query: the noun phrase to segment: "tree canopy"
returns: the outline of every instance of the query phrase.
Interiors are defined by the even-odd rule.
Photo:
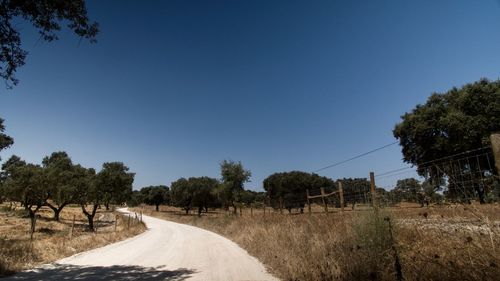
[[[130,199],[134,175],[122,162],[116,162],[104,163],[101,171],[97,175],[94,169],[84,167],[78,164],[73,164],[71,159],[67,153],[63,151],[53,153],[42,160],[42,166],[38,165],[27,163],[17,156],[10,157],[2,166],[2,170],[0,174],[0,199],[8,200],[21,203],[24,207],[32,220],[32,233],[34,229],[34,221],[36,213],[43,206],[49,206],[54,212],[54,218],[58,221],[61,210],[69,204],[76,204],[80,205],[83,213],[87,216],[89,223],[89,230],[93,229],[93,219],[99,206],[111,203],[120,204]]]
[[[168,187],[163,185],[158,185],[160,186],[150,186],[141,188],[140,193],[142,202],[143,202],[149,205],[155,205],[156,212],[157,211],[159,211],[159,205],[168,203],[170,200],[169,188]]]
[[[171,184],[171,199],[174,206],[181,207],[188,213],[192,208],[198,208],[198,214],[202,214],[203,208],[206,212],[208,208],[216,203],[216,198],[213,193],[220,184],[218,180],[210,177],[192,177],[187,179],[181,178]]]
[[[2,167],[6,178],[3,184],[4,192],[7,198],[11,200],[21,202],[30,217],[31,225],[31,235],[33,235],[35,228],[36,214],[46,202],[50,195],[48,191],[48,184],[46,172],[43,168],[38,165],[27,163],[16,156],[12,156]]]
[[[132,193],[132,186],[135,174],[128,172],[130,169],[121,162],[108,162],[103,164],[102,170],[97,174],[96,185],[102,190],[103,194],[102,200],[107,210],[110,204],[116,204],[118,205],[126,202],[130,197]]]
[[[220,165],[222,181],[223,183],[223,189],[221,193],[221,198],[225,200],[224,205],[227,207],[232,205],[236,214],[236,207],[235,202],[237,201],[238,193],[244,190],[244,183],[250,181],[251,171],[244,168],[241,162],[237,162],[229,160],[223,160]]]
[[[314,173],[310,173],[299,171],[292,171],[290,172],[274,173],[266,178],[263,183],[264,189],[266,190],[271,201],[271,205],[276,208],[284,208],[290,211],[293,208],[298,208],[302,211],[307,200],[306,195],[307,190],[314,190],[322,188],[330,189],[334,187],[334,180],[320,176]]]
[[[66,152],[61,151],[59,152],[55,152],[43,159],[42,164],[46,171],[48,186],[48,190],[51,200],[46,201],[46,205],[53,210],[55,220],[59,221],[59,215],[64,207],[74,201],[74,197],[76,193],[76,189],[74,181],[75,177],[74,172],[74,166],[70,158]]]
[[[91,42],[95,42],[98,31],[98,24],[89,20],[87,14],[86,6],[84,0],[50,0],[46,1],[32,0],[26,0],[22,1],[14,0],[1,0],[0,5],[0,77],[4,79],[9,88],[18,84],[18,80],[15,76],[16,70],[24,64],[28,52],[22,48],[22,45],[20,32],[21,28],[15,23],[21,19],[31,24],[39,33],[41,39],[50,42],[58,39],[57,32],[62,29],[61,24],[62,22],[66,23],[67,28],[79,37],[87,39]]]
[[[483,204],[485,190],[479,180],[489,174],[496,174],[495,170],[486,159],[471,162],[467,161],[454,161],[461,157],[467,157],[467,152],[490,145],[490,134],[500,130],[500,81],[491,81],[484,79],[477,82],[466,85],[459,89],[454,88],[445,93],[433,93],[424,105],[418,105],[410,112],[403,115],[400,123],[396,125],[393,131],[394,136],[398,139],[402,148],[403,158],[405,162],[415,165],[419,174],[431,178],[435,183],[435,189],[439,188],[438,184],[443,177],[454,179],[464,174],[471,175],[471,171],[479,171],[474,176],[472,183],[465,185],[451,181],[448,185],[448,195],[454,197],[476,193]],[[439,169],[435,168],[427,163],[446,157],[450,164]]]
[[[9,136],[4,133],[5,129],[5,127],[3,123],[4,121],[1,117],[0,119],[0,151],[11,146],[14,142],[13,138]],[[1,161],[1,157],[0,159]]]
[[[418,167],[421,175],[427,172],[421,164],[440,158],[485,146],[490,144],[489,135],[494,132],[500,131],[500,81],[489,81],[484,79],[480,81],[466,85],[459,89],[454,88],[444,94],[436,93],[432,94],[424,105],[418,105],[410,112],[403,115],[400,123],[395,126],[393,133],[400,143],[405,161]]]

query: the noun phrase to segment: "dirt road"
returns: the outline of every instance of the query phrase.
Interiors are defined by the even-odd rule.
[[[233,242],[217,234],[195,227],[144,216],[143,220],[148,225],[148,231],[135,237],[97,249],[72,256],[34,270],[22,272],[2,280],[208,280],[278,280],[269,274],[261,263]]]

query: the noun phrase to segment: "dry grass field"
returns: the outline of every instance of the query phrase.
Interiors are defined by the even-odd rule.
[[[144,223],[136,222],[128,223],[127,218],[115,212],[99,210],[95,218],[95,223],[98,227],[96,233],[87,231],[87,220],[79,207],[66,207],[61,214],[61,221],[57,222],[52,219],[52,210],[45,208],[40,210],[36,225],[36,230],[32,243],[30,243],[30,222],[23,209],[19,207],[15,210],[11,210],[8,204],[2,204],[0,208],[0,276],[5,275],[46,263],[80,252],[103,246],[141,233],[146,229]],[[115,218],[118,218],[117,222],[115,231]],[[75,218],[75,223],[73,229],[73,218]]]
[[[179,209],[163,206],[159,213],[150,207],[141,207],[145,214],[200,227],[216,232],[234,241],[264,263],[272,273],[284,280],[462,280],[497,280],[500,275],[500,208],[498,204],[482,205],[459,205],[420,207],[410,204],[398,207],[381,209],[377,212],[361,208],[355,211],[348,209],[342,213],[336,209],[328,214],[322,213],[318,205],[312,214],[279,213],[252,209],[252,216],[249,209],[245,209],[242,216],[219,210],[213,210],[199,217],[195,214],[185,214]]]

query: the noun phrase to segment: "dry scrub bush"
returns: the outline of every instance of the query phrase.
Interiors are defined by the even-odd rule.
[[[0,276],[9,274],[24,269],[30,268],[40,264],[46,263],[84,251],[99,247],[139,234],[146,229],[145,224],[132,220],[129,228],[127,224],[127,218],[119,214],[116,232],[114,230],[115,212],[99,212],[95,218],[99,218],[97,234],[87,231],[86,219],[81,213],[81,209],[77,207],[68,207],[61,212],[61,222],[57,222],[50,219],[52,213],[48,210],[41,211],[41,217],[37,219],[36,232],[32,243],[29,238],[29,218],[19,216],[19,212],[0,211]],[[74,232],[70,233],[74,214],[76,218]]]

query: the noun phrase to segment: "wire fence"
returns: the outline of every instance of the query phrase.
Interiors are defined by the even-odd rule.
[[[321,206],[319,210],[327,212],[337,209],[349,208],[353,210],[364,206],[375,207],[402,207],[410,205],[404,203],[413,203],[422,206],[433,204],[439,204],[462,203],[469,204],[473,202],[488,203],[500,201],[500,180],[495,164],[495,160],[491,146],[475,149],[426,162],[414,167],[403,167],[369,177],[363,178],[346,178],[337,180],[334,186],[306,190],[302,195],[286,194],[279,198],[271,198],[262,204],[280,210],[285,209],[291,212],[295,209],[303,213],[307,208],[309,212],[319,209],[310,206]],[[393,184],[383,185],[377,185],[378,181],[382,182],[390,177]]]
[[[420,176],[420,180],[412,178],[401,178],[407,172],[407,168],[394,170],[388,173],[384,173],[378,176],[376,180],[396,176],[400,178],[393,186],[382,186],[383,190],[388,190],[380,194],[389,204],[393,205],[402,202],[413,202],[422,204],[454,202],[469,203],[476,201],[483,203],[494,202],[499,200],[500,184],[499,178],[495,167],[494,156],[491,147],[485,147],[430,161],[418,166],[417,171]]]

